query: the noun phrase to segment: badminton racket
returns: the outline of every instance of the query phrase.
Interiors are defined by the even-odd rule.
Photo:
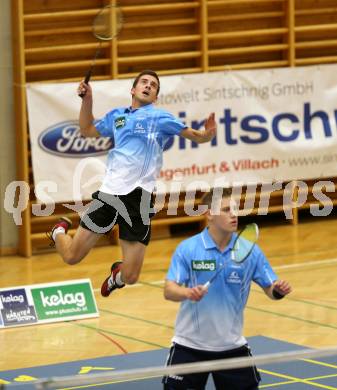
[[[123,15],[121,10],[118,6],[109,5],[102,8],[94,18],[92,28],[92,32],[95,38],[99,40],[99,43],[94,56],[90,67],[85,76],[84,82],[86,85],[90,81],[96,60],[101,50],[102,42],[105,41],[109,41],[118,36],[122,28],[123,24]],[[79,93],[79,96],[84,98],[86,91]]]
[[[259,230],[257,224],[253,223],[245,226],[237,236],[234,242],[233,247],[230,254],[231,256],[231,260],[236,263],[242,263],[248,258],[252,251],[258,239],[259,234]],[[226,266],[222,265],[218,269],[208,282],[203,285],[204,289],[208,289],[210,285],[224,268]]]

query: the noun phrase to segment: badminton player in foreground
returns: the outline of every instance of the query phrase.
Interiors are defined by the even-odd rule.
[[[258,284],[270,299],[280,300],[292,291],[289,283],[278,279],[264,255],[256,244],[258,230],[256,224],[248,225],[240,235],[236,233],[238,221],[237,214],[233,208],[230,189],[222,189],[222,195],[218,196],[212,191],[204,196],[202,204],[208,206],[207,216],[208,227],[200,233],[182,242],[175,251],[166,279],[164,291],[165,298],[172,301],[181,302],[175,325],[175,333],[167,361],[168,365],[197,362],[210,360],[251,356],[250,349],[243,335],[243,313],[248,297],[252,280]],[[260,379],[256,366],[245,368],[212,372],[216,389],[245,390],[257,390]],[[169,376],[163,378],[164,390],[182,389],[199,390],[204,389],[210,372],[203,373]],[[217,207],[220,212],[213,212]]]
[[[161,169],[163,149],[169,137],[177,135],[199,143],[210,142],[216,134],[216,125],[214,113],[211,113],[204,123],[204,129],[196,130],[188,127],[170,113],[153,105],[157,99],[160,87],[159,76],[153,70],[145,70],[136,77],[131,88],[131,106],[112,109],[99,122],[94,122],[93,107],[93,96],[91,86],[83,81],[79,85],[77,93],[82,97],[82,103],[79,118],[81,134],[85,137],[109,136],[114,138],[114,148],[109,151],[105,176],[99,190],[92,195],[93,199],[87,212],[82,217],[74,238],[67,234],[72,222],[63,216],[48,234],[64,261],[69,264],[79,263],[89,252],[101,235],[109,232],[115,224],[119,224],[119,237],[124,261],[114,261],[108,275],[101,287],[101,295],[106,297],[117,288],[122,288],[126,284],[133,284],[137,282],[144,259],[145,249],[149,242],[151,233],[150,217],[153,209],[151,194],[154,188],[157,175]]]

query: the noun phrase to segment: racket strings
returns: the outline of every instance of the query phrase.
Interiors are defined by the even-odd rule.
[[[121,10],[117,7],[107,6],[101,10],[99,14],[95,17],[93,25],[93,33],[95,37],[101,40],[110,40],[114,37],[116,37],[120,31],[122,27],[123,22],[123,18]]]
[[[234,244],[231,254],[233,261],[240,262],[244,261],[248,257],[257,241],[258,237],[258,228],[256,224],[251,224],[246,226],[246,227],[238,236]]]

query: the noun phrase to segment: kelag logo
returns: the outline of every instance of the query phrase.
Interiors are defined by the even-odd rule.
[[[90,156],[95,156],[105,154],[113,147],[113,143],[112,139],[108,137],[88,138],[82,137],[81,135],[78,121],[66,121],[53,125],[42,132],[38,139],[38,143],[41,148],[48,153],[64,157],[78,157],[78,158]]]
[[[215,271],[216,269],[216,260],[192,260],[192,269],[195,271]]]
[[[50,287],[33,288],[31,291],[35,305],[36,310],[39,320],[51,319],[55,318],[95,313],[96,309],[92,296],[90,286],[88,283],[81,283],[79,284],[61,285]]]
[[[29,304],[26,293],[25,289],[14,289],[0,292],[0,305],[1,313],[3,320],[5,326],[10,326],[28,324],[37,322],[35,310],[33,306]]]

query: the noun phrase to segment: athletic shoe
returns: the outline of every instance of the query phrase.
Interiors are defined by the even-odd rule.
[[[106,278],[101,287],[101,295],[104,297],[108,297],[112,291],[119,288],[123,288],[126,284],[120,285],[119,286],[116,282],[116,275],[120,272],[121,268],[122,261],[118,261],[114,263],[113,263],[111,267],[111,274]]]
[[[66,234],[72,225],[72,221],[69,218],[65,217],[61,217],[58,221],[53,227],[51,231],[47,232],[46,233],[47,237],[51,240],[50,246],[53,247],[55,244],[55,242],[53,238],[53,233],[55,230],[56,229],[60,227],[64,228]]]

